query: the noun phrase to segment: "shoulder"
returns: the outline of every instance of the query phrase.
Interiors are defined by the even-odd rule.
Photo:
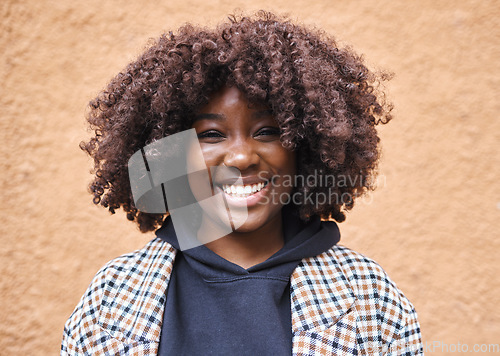
[[[377,299],[383,299],[390,298],[392,305],[396,306],[406,313],[410,313],[414,310],[413,306],[403,293],[380,265],[373,260],[360,253],[340,245],[336,245],[325,254],[324,258],[329,259],[331,263],[336,263],[348,280],[351,286],[358,296],[363,298],[370,297]]]
[[[364,347],[369,348],[375,345],[385,348],[384,352],[409,355],[420,354],[421,341],[420,328],[414,306],[392,280],[378,263],[362,254],[340,245],[336,245],[324,253],[315,257],[314,262],[324,267],[320,268],[333,278],[345,278],[344,288],[350,288],[356,300],[351,307],[356,316],[358,328],[358,340],[364,340]],[[339,284],[337,282],[330,280],[331,285]],[[382,340],[381,344],[374,343],[375,340]],[[333,270],[337,275],[329,274]]]
[[[163,242],[160,238],[155,238],[149,242],[142,248],[113,259],[107,263],[97,272],[86,292],[97,297],[97,294],[124,286],[119,284],[119,282],[124,283],[128,280],[139,278],[144,279],[149,277],[152,272],[151,266],[156,265],[157,268],[162,265],[167,267],[167,272],[172,272],[168,267],[172,262],[175,256],[175,250],[170,244]]]
[[[106,344],[126,341],[129,345],[131,340],[143,338],[155,330],[141,330],[130,326],[137,322],[135,313],[144,305],[153,303],[162,304],[163,300],[155,300],[159,296],[163,296],[173,264],[175,249],[170,245],[155,237],[143,248],[128,254],[123,255],[110,261],[99,270],[65,325],[61,350],[63,354],[95,353],[95,348]],[[153,317],[151,314],[143,317]]]
[[[158,238],[155,238],[149,242],[142,248],[133,252],[120,256],[110,261],[101,268],[97,273],[95,278],[115,279],[120,276],[132,275],[136,274],[141,275],[146,275],[151,265],[157,263],[163,263],[172,261],[175,255],[175,249],[169,244]]]

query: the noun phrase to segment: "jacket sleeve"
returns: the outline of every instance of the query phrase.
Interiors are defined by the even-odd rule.
[[[92,355],[92,340],[96,335],[99,328],[98,325],[99,312],[105,283],[106,267],[98,272],[73,312],[65,324],[61,348],[61,355]]]
[[[404,327],[400,331],[395,339],[389,346],[386,356],[417,356],[424,355],[421,337],[420,326],[417,319],[417,313],[413,308],[410,314],[409,313],[406,319]]]
[[[417,318],[417,314],[412,304],[386,273],[379,264],[363,255],[342,246],[336,246],[335,251],[336,261],[341,267],[357,298],[358,354],[379,355],[391,356],[402,355],[408,356],[423,355],[420,327]]]

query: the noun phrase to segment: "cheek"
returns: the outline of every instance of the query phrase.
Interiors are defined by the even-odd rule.
[[[280,179],[279,189],[284,193],[290,193],[293,189],[293,182],[295,181],[294,177],[295,177],[297,171],[296,154],[294,151],[290,151],[280,146],[278,150],[274,150],[270,157],[272,158],[272,162],[270,162]]]
[[[210,167],[217,166],[218,158],[220,156],[220,152],[214,147],[209,146],[205,144],[201,144],[201,150],[204,161],[208,169]]]
[[[210,171],[207,168],[207,163],[204,158],[203,149],[200,150],[200,147],[197,142],[188,147],[186,158],[186,165],[188,176],[188,181],[191,191],[196,199],[200,201],[212,195]]]
[[[186,158],[187,167],[187,171],[190,172],[198,171],[206,168],[205,165],[205,156],[203,153],[203,147],[200,151],[200,146],[194,141],[190,146],[188,146]]]

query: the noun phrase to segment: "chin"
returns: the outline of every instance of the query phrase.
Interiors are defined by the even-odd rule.
[[[265,227],[271,221],[280,213],[278,212],[274,214],[270,213],[263,214],[259,216],[252,216],[253,215],[250,211],[249,214],[245,222],[233,230],[238,233],[250,233],[258,231]]]
[[[262,227],[261,225],[249,223],[246,223],[241,226],[235,229],[234,228],[234,232],[241,233],[250,233],[259,230],[260,227]]]

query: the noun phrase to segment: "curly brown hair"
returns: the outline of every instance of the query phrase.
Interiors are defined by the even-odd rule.
[[[303,195],[320,193],[350,198],[331,201],[321,205],[308,203],[306,199],[297,208],[303,220],[316,214],[325,219],[345,220],[345,212],[353,207],[354,199],[373,187],[379,155],[379,139],[375,127],[379,123],[387,123],[390,119],[391,105],[385,102],[384,95],[378,88],[381,81],[388,79],[388,75],[375,73],[367,69],[361,57],[348,48],[339,48],[335,40],[320,31],[307,28],[262,10],[253,17],[229,17],[229,21],[213,29],[200,28],[188,24],[180,28],[177,33],[162,34],[138,59],[131,63],[109,83],[108,87],[92,100],[87,118],[94,133],[88,142],[82,142],[79,146],[94,159],[94,179],[88,188],[94,197],[93,202],[108,208],[111,213],[121,207],[127,214],[127,218],[137,222],[142,232],[155,230],[168,214],[147,214],[137,210],[131,192],[127,164],[131,155],[153,141],[190,128],[194,112],[208,102],[211,94],[224,85],[233,85],[246,94],[249,100],[267,102],[281,130],[281,142],[285,148],[297,151],[297,173],[305,177],[319,173],[336,177],[355,177],[333,187],[305,184],[294,189]]]

